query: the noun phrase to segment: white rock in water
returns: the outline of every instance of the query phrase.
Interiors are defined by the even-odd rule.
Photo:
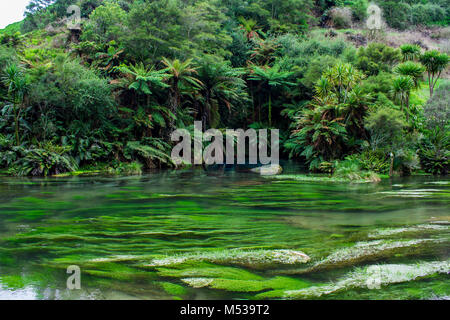
[[[262,175],[268,176],[281,174],[283,170],[283,168],[279,165],[271,164],[273,165],[269,165],[251,169],[251,172],[258,173]]]

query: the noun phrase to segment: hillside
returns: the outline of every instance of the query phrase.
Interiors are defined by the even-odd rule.
[[[31,1],[24,20],[0,31],[0,68],[3,74],[0,90],[0,168],[10,175],[52,175],[70,172],[96,171],[131,174],[154,168],[172,167],[170,134],[178,127],[193,131],[193,121],[201,121],[204,128],[276,128],[281,130],[282,157],[300,160],[312,171],[359,178],[377,174],[447,173],[449,168],[449,148],[448,65],[450,8],[445,0],[392,2],[377,1],[383,13],[382,29],[374,31],[366,29],[368,2],[364,0],[342,1],[283,0],[248,1],[234,0],[77,1],[80,11],[80,28],[68,28],[67,9],[72,2],[67,0]]]

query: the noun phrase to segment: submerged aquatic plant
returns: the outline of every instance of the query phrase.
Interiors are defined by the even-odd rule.
[[[310,259],[307,255],[300,251],[288,250],[253,250],[249,251],[241,250],[223,250],[223,251],[203,253],[176,256],[153,260],[148,266],[154,267],[165,266],[171,266],[187,262],[188,261],[204,261],[221,264],[232,265],[238,265],[256,269],[276,265],[293,265],[307,263]]]
[[[445,261],[423,262],[415,264],[396,264],[374,265],[358,269],[348,274],[343,278],[335,283],[323,286],[315,286],[304,289],[285,291],[282,298],[310,298],[319,297],[355,288],[365,288],[372,289],[379,288],[384,285],[412,281],[435,274],[446,274],[450,273],[450,260]]]

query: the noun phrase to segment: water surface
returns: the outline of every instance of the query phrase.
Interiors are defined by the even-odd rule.
[[[216,175],[197,170],[163,172],[131,177],[83,177],[28,179],[0,177],[0,299],[211,299],[300,298],[290,291],[324,286],[346,278],[368,266],[381,265],[404,265],[445,262],[449,260],[448,227],[450,219],[449,191],[450,179],[425,176],[384,180],[380,183],[357,184],[301,181],[265,178],[255,174],[231,172]],[[381,288],[353,287],[317,297],[325,299],[421,299],[450,297],[449,277],[445,270],[405,281],[383,284]],[[196,260],[164,266],[152,266],[152,260],[206,254],[226,254],[236,249],[243,251],[297,250],[307,254],[312,260],[303,266],[273,266],[258,268],[227,263]],[[66,290],[66,268],[70,265],[79,265],[82,273],[82,290]],[[184,280],[193,279],[215,279],[211,284],[197,288]],[[367,255],[353,250],[367,244],[379,248]],[[400,242],[406,244],[400,249],[382,247],[386,244]],[[339,259],[316,266],[333,255]],[[297,167],[287,167],[286,173],[299,172]]]

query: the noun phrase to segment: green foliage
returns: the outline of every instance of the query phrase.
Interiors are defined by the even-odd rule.
[[[419,58],[421,53],[421,49],[418,45],[412,44],[405,44],[400,46],[400,49],[402,53],[403,57],[403,61],[409,61],[409,60],[413,61]]]
[[[107,168],[106,171],[108,174],[119,175],[141,175],[143,171],[143,166],[141,163],[137,162],[133,162],[129,163],[125,162],[121,162]]]
[[[164,164],[172,165],[172,161],[170,155],[170,151],[171,149],[169,145],[161,139],[155,138],[149,138],[151,139],[146,139],[144,143],[136,141],[132,141],[128,142],[126,146],[124,151],[124,155],[126,159],[130,160],[136,157],[143,160],[146,164],[148,168],[155,168],[156,165],[155,162],[159,162],[159,165]]]
[[[430,3],[418,3],[420,4],[415,4],[411,6],[411,21],[412,25],[428,25],[435,24],[440,22],[444,22],[446,17],[446,13],[445,9],[440,6],[436,4]]]
[[[355,20],[363,22],[367,17],[367,9],[369,5],[369,1],[365,0],[352,0],[354,1],[349,1],[351,2],[350,7],[352,10],[353,16]]]
[[[98,44],[106,44],[113,40],[117,41],[122,37],[125,30],[125,25],[127,17],[127,13],[119,6],[119,4],[112,1],[107,1],[98,7],[90,14],[89,19],[84,26],[82,38],[83,40],[94,41]]]
[[[370,143],[372,150],[384,150],[388,153],[393,152],[399,148],[403,141],[403,130],[407,125],[404,119],[404,115],[400,111],[383,107],[382,107],[370,112],[365,119],[365,126],[370,133],[371,138]]]
[[[447,81],[441,84],[436,91],[431,99],[427,103],[424,109],[424,114],[426,125],[428,129],[434,129],[438,127],[442,130],[448,130],[450,118],[450,82]]]
[[[198,68],[198,78],[202,84],[200,89],[201,97],[198,102],[200,105],[201,117],[204,127],[209,126],[213,128],[217,127],[220,123],[221,119],[219,114],[220,109],[225,109],[229,112],[242,106],[248,99],[248,94],[246,91],[246,85],[242,77],[244,73],[243,69],[231,67],[230,63],[209,55],[205,55],[197,60]]]
[[[273,126],[272,125],[272,91],[277,88],[285,89],[291,86],[295,86],[295,83],[289,81],[293,74],[292,72],[288,71],[281,70],[281,66],[277,64],[272,67],[264,66],[266,67],[252,66],[250,72],[249,80],[258,81],[265,85],[269,87],[267,91],[269,92],[268,105],[268,119],[269,127]]]
[[[377,174],[369,171],[362,170],[359,161],[355,160],[345,159],[347,160],[336,162],[333,177],[337,178],[341,178],[352,181],[359,181],[363,180],[374,181],[379,181],[380,179]]]
[[[376,75],[372,76],[368,76],[362,84],[362,89],[365,93],[369,93],[376,94],[381,93],[386,96],[390,96],[392,92],[392,87],[394,76],[390,73],[381,71]]]
[[[393,83],[393,91],[394,95],[398,97],[400,99],[401,109],[403,112],[403,107],[406,106],[407,118],[408,120],[409,116],[409,99],[411,90],[413,90],[415,86],[414,79],[410,76],[403,76],[403,75],[396,78]]]
[[[117,68],[117,70],[132,77],[132,80],[128,88],[134,90],[139,94],[146,95],[152,95],[151,87],[160,87],[165,88],[170,87],[163,81],[170,77],[165,70],[155,70],[153,66],[148,67],[142,63],[130,66],[122,65]]]
[[[421,63],[425,66],[428,74],[428,81],[430,89],[430,98],[433,94],[434,88],[441,75],[442,71],[445,70],[449,63],[449,59],[448,55],[444,53],[440,53],[439,51],[435,50],[425,52],[420,59]]]
[[[75,161],[71,156],[67,154],[68,150],[67,148],[57,146],[50,143],[36,147],[26,148],[19,148],[15,149],[18,154],[17,159],[14,163],[13,166],[19,176],[46,176],[59,174],[67,172],[76,171],[78,167]]]
[[[408,44],[396,49],[381,43],[370,43],[357,49],[345,38],[348,32],[326,32],[317,28],[308,33],[308,25],[319,24],[315,17],[322,15],[321,26],[331,17],[343,27],[365,22],[368,4],[367,0],[325,1],[300,0],[230,1],[208,0],[194,1],[172,0],[139,1],[119,0],[78,0],[83,20],[80,32],[66,29],[67,7],[73,3],[69,0],[33,0],[28,4],[25,21],[0,31],[0,67],[3,76],[0,85],[0,136],[2,141],[0,166],[16,172],[25,149],[29,160],[25,174],[49,174],[72,169],[68,162],[73,161],[80,166],[107,166],[114,172],[138,173],[145,169],[172,165],[170,159],[170,133],[177,128],[192,128],[194,120],[201,121],[204,128],[279,128],[285,152],[305,160],[312,170],[330,171],[334,161],[358,154],[361,169],[378,171],[388,153],[393,151],[397,170],[407,172],[414,169],[416,136],[425,135],[437,125],[445,131],[448,116],[445,86],[427,103],[420,86],[424,67],[427,71],[431,95],[448,64],[448,55],[430,50],[421,56],[418,45]],[[446,3],[438,0],[397,2],[380,0],[379,5],[384,8],[384,18],[391,27],[406,28],[414,24],[445,24]],[[62,154],[42,147],[51,143],[65,149]],[[380,128],[383,120],[393,125],[387,129]],[[400,111],[398,104],[408,120],[408,131]],[[400,145],[402,135],[407,137],[407,146]]]
[[[357,149],[361,146],[366,135],[363,120],[369,103],[370,95],[365,94],[359,86],[363,77],[362,73],[349,64],[339,63],[333,67],[326,70],[318,81],[315,88],[316,94],[310,108],[301,109],[294,118],[295,126],[291,138],[286,142],[285,147],[291,150],[291,155],[299,155],[305,157],[310,166],[310,170],[321,170],[321,163],[342,158],[344,154],[350,150]]]
[[[414,88],[418,88],[422,79],[423,75],[425,71],[425,67],[420,64],[421,63],[417,63],[410,61],[408,61],[403,63],[396,66],[394,70],[394,72],[403,76],[408,76],[412,79],[414,84]]]
[[[368,75],[377,75],[381,71],[385,71],[390,72],[393,66],[398,62],[402,60],[402,56],[400,50],[390,47],[384,44],[378,43],[371,43],[366,47],[360,47],[357,54],[357,58],[356,67],[364,72]]]
[[[293,132],[291,138],[286,144],[286,148],[291,149],[291,156],[303,156],[309,164],[310,170],[314,171],[318,170],[321,163],[328,160],[339,158],[343,152],[342,147],[347,139],[347,132],[341,119],[324,119],[323,114],[329,112],[331,107],[319,107],[314,109],[303,109],[296,118],[296,128]]]
[[[352,23],[352,12],[350,8],[342,7],[334,7],[336,8],[332,8],[329,12],[330,19],[333,26],[338,29],[347,28],[351,27]]]
[[[405,2],[391,1],[384,1],[380,3],[380,6],[383,11],[383,17],[387,23],[390,27],[398,29],[403,30],[407,28],[411,25],[410,19],[411,13],[411,6]]]
[[[361,169],[382,174],[388,174],[390,166],[389,159],[385,153],[381,151],[375,150],[366,150],[359,154],[354,154],[345,158],[348,160],[353,161],[358,163]]]
[[[24,70],[16,64],[10,64],[5,68],[4,73],[1,79],[6,88],[7,94],[7,102],[11,104],[6,106],[4,110],[5,112],[8,109],[12,109],[13,116],[14,120],[14,127],[16,143],[17,146],[20,145],[19,120],[20,122],[22,115],[25,106],[24,101],[29,90],[29,78],[24,74]]]
[[[322,78],[317,83],[315,89],[319,98],[333,98],[337,99],[337,103],[346,103],[354,87],[360,83],[364,76],[350,64],[338,63],[336,65],[328,69],[324,72]]]
[[[418,154],[420,158],[420,162],[425,171],[433,174],[442,175],[448,174],[450,167],[450,135],[448,130],[443,130],[437,127],[433,130],[430,130],[419,142],[419,150]]]
[[[313,89],[318,80],[320,79],[324,71],[336,65],[338,61],[335,57],[327,55],[318,56],[312,59],[308,66],[307,70],[302,80],[302,84],[311,89]]]

